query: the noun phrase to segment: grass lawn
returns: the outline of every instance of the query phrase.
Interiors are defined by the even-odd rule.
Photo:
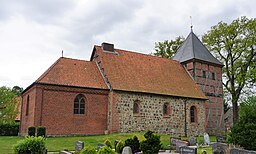
[[[145,139],[143,135],[145,133],[127,133],[123,134],[121,133],[117,133],[115,134],[96,136],[87,136],[67,137],[50,137],[46,138],[46,146],[49,152],[50,151],[54,151],[58,152],[58,151],[66,149],[71,150],[75,150],[75,141],[79,140],[84,142],[85,146],[89,145],[95,147],[97,147],[98,142],[102,142],[102,143],[107,139],[109,139],[112,143],[113,145],[114,140],[121,140],[125,141],[128,138],[132,138],[135,134],[139,139],[141,141]],[[24,139],[24,137],[23,137],[22,137],[0,136],[0,153],[8,154],[9,153],[13,153],[13,145],[14,145],[20,140]],[[168,145],[170,144],[170,136],[168,135],[161,134],[161,140],[164,149],[168,149]],[[210,138],[211,142],[216,141],[216,137],[212,137]],[[203,148],[206,149],[208,154],[209,149],[211,152],[211,149],[207,148]],[[197,138],[198,141],[202,139],[203,141],[203,137],[199,137],[201,138]],[[200,153],[201,149],[198,149],[198,153]],[[186,138],[181,138],[184,139],[188,139]]]

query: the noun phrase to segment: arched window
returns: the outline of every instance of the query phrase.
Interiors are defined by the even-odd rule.
[[[133,109],[133,113],[139,113],[140,108],[139,107],[139,101],[137,100],[135,101],[134,102]]]
[[[170,111],[169,113],[169,104],[168,103],[164,103],[163,108],[163,115],[169,115]]]
[[[26,116],[28,116],[29,112],[29,104],[30,98],[28,94],[27,98],[26,111]]]
[[[190,121],[192,122],[196,122],[197,116],[196,107],[195,106],[191,106],[190,111]]]
[[[85,99],[84,95],[80,94],[76,96],[74,102],[74,114],[85,114]]]

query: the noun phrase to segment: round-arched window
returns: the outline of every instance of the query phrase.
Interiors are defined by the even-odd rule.
[[[81,94],[80,94],[76,96],[74,102],[74,114],[85,114],[85,96]]]

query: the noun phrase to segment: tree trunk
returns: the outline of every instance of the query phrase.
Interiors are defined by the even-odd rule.
[[[235,97],[237,96],[232,96],[232,100],[233,112],[233,124],[234,124],[238,121],[239,117],[238,110],[238,98]]]

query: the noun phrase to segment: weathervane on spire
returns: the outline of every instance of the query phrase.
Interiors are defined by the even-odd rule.
[[[192,17],[193,16],[190,16],[191,26],[190,24],[191,32],[193,31]]]

